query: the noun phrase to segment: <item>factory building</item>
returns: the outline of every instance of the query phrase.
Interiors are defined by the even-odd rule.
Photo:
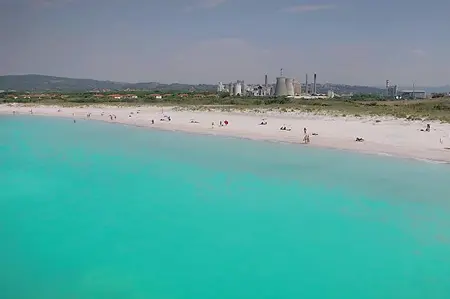
[[[396,98],[398,95],[398,90],[397,85],[392,85],[394,86],[388,86],[387,90],[387,94],[388,98]]]
[[[427,97],[426,91],[422,90],[402,90],[400,93],[401,98],[406,99],[426,99]]]

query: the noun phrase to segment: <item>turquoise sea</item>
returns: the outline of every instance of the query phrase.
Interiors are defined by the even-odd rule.
[[[308,298],[381,299],[450,298],[450,165],[446,165],[282,144],[160,131],[89,121],[28,116],[0,116],[0,299],[7,299],[219,299]]]

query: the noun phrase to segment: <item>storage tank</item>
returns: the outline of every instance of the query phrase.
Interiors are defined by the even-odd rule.
[[[236,96],[240,96],[242,93],[242,87],[241,83],[236,83],[234,86],[234,95]]]
[[[231,83],[229,83],[228,86],[229,95],[231,96],[234,95],[233,84]]]
[[[295,95],[294,91],[294,87],[293,80],[292,78],[286,78],[285,83],[286,81],[286,92],[288,96],[293,96]]]
[[[301,93],[301,84],[298,82],[294,82],[294,94],[296,95],[300,95]]]
[[[240,80],[241,86],[241,91],[240,95],[243,96],[247,95],[246,94],[246,88],[247,88],[243,79],[241,82]]]
[[[277,77],[276,80],[275,93],[274,91],[275,96],[285,96],[287,95],[286,82],[286,78],[284,77]]]

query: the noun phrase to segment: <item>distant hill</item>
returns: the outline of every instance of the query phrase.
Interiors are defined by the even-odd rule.
[[[79,79],[40,75],[8,75],[6,76],[0,76],[0,90],[8,90],[36,92],[57,91],[61,92],[90,91],[99,91],[106,90],[117,91],[130,89],[133,90],[176,91],[216,91],[216,85],[201,84],[197,85],[183,84],[176,83],[168,84],[163,84],[156,82],[128,83],[124,82],[104,81],[88,79]],[[327,93],[328,90],[332,90],[338,94],[362,93],[365,94],[382,94],[384,90],[376,87],[352,85],[336,84],[326,83],[328,84],[317,84],[317,89],[318,93]]]
[[[116,91],[129,89],[134,90],[152,90],[167,91],[171,90],[176,91],[190,90],[203,91],[212,91],[216,89],[215,85],[195,85],[172,83],[174,84],[163,84],[155,82],[141,83],[133,83],[106,81],[87,79],[79,79],[39,75],[8,75],[6,76],[0,76],[0,90],[33,91],[39,92],[50,91],[58,91],[62,92],[81,91],[106,90]]]
[[[419,88],[424,90],[428,93],[446,93],[450,92],[450,85],[445,85],[447,86],[437,87],[429,87]]]

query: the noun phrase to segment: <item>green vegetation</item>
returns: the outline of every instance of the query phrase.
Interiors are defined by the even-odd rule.
[[[220,109],[224,110],[241,109],[276,109],[287,112],[294,112],[299,111],[322,114],[324,113],[339,116],[360,116],[364,115],[377,116],[390,116],[412,120],[438,120],[450,123],[450,98],[439,98],[425,100],[387,101],[376,95],[358,95],[343,99],[329,99],[315,100],[280,98],[244,97],[230,97],[224,93],[219,95],[206,92],[191,93],[185,92],[163,92],[155,90],[151,92],[145,91],[105,93],[100,94],[92,93],[57,93],[45,94],[11,93],[0,94],[0,103],[20,103],[53,104],[65,106],[77,106],[87,104],[140,105],[156,105],[177,106],[181,109]]]

